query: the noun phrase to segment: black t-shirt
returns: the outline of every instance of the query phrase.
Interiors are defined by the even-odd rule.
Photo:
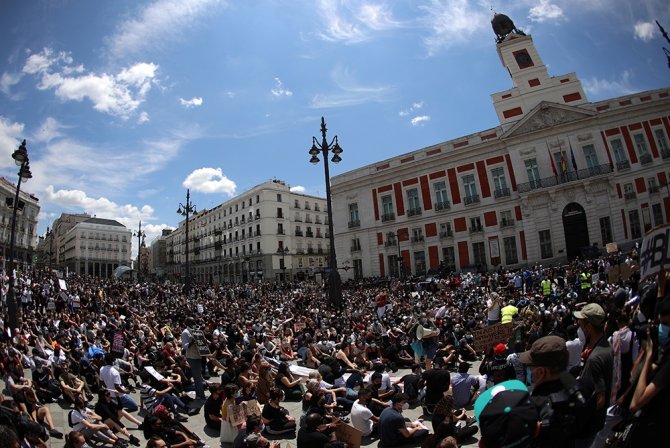
[[[406,375],[401,378],[401,382],[402,382],[404,386],[403,391],[408,395],[410,399],[416,399],[419,394],[419,389],[418,384],[422,376],[412,373]]]
[[[286,419],[286,415],[282,411],[280,408],[276,408],[270,405],[271,404],[266,404],[263,408],[262,413],[262,417],[271,421],[270,425],[274,425],[283,423]]]
[[[210,395],[205,402],[204,407],[204,418],[208,427],[220,428],[221,422],[213,420],[209,417],[210,414],[220,416],[221,408],[223,401],[223,397],[221,396],[217,399]]]
[[[581,379],[593,385],[594,393],[603,393],[607,404],[609,400],[611,391],[613,374],[613,352],[607,340],[603,337],[594,347],[589,356],[580,375]],[[592,418],[592,429],[594,433],[601,429],[605,422],[607,408],[606,404],[602,409],[596,410],[596,418]]]
[[[450,381],[450,374],[447,369],[433,368],[423,372],[422,377],[424,379],[426,386],[426,403],[431,404],[436,404],[442,397],[444,392],[449,389]]]
[[[298,432],[297,437],[297,448],[322,448],[329,442],[330,438],[326,435],[318,431],[309,431],[305,428],[301,428]]]
[[[666,437],[668,427],[670,427],[670,414],[668,411],[668,403],[670,403],[670,353],[666,352],[659,361],[658,366],[654,374],[649,383],[654,385],[660,390],[643,409],[642,415],[640,421],[640,425],[634,433],[634,440],[635,446],[655,446],[654,444]]]

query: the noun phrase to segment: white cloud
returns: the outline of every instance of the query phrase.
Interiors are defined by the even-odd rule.
[[[15,85],[19,83],[23,75],[20,73],[10,73],[4,72],[0,78],[0,91],[9,96],[11,96],[11,88]]]
[[[114,35],[108,38],[107,42],[112,56],[117,57],[140,53],[144,50],[157,46],[163,45],[167,42],[175,41],[182,37],[189,28],[194,28],[199,19],[211,15],[214,8],[226,2],[223,0],[156,0],[144,7],[136,14],[136,18],[130,19],[120,24]]]
[[[430,116],[424,115],[420,116],[413,117],[411,121],[410,121],[413,126],[421,125],[422,124],[430,120]]]
[[[563,12],[561,8],[555,4],[551,4],[549,0],[540,0],[540,4],[535,6],[529,10],[529,19],[533,21],[540,22],[544,22],[548,20],[560,19],[564,17]]]
[[[271,92],[273,96],[278,97],[284,96],[289,97],[293,95],[292,91],[284,87],[282,81],[277,77],[274,78],[275,82],[275,87],[271,89]]]
[[[588,95],[601,98],[626,95],[633,93],[637,90],[630,86],[631,71],[626,70],[616,79],[607,80],[605,79],[592,78],[583,80],[584,89]]]
[[[24,124],[16,122],[12,122],[8,119],[0,115],[0,169],[16,165],[10,155],[18,148],[18,147],[23,138],[24,128]]]
[[[60,129],[64,127],[53,117],[47,117],[33,137],[37,142],[48,142],[62,136]]]
[[[463,43],[476,31],[489,25],[490,18],[485,9],[479,7],[466,0],[431,0],[429,4],[419,7],[426,12],[424,20],[431,31],[431,35],[423,39],[430,55],[437,53],[441,49],[449,47],[456,43]]]
[[[290,187],[290,191],[296,193],[305,193],[306,189],[304,186],[301,186],[300,185],[296,186]]]
[[[337,86],[339,90],[333,93],[328,93],[316,94],[312,99],[310,107],[315,108],[343,107],[361,104],[371,102],[382,102],[389,99],[389,94],[393,91],[393,87],[383,86],[366,86],[357,81],[354,75],[349,69],[338,66],[331,73],[331,77]]]
[[[229,196],[233,196],[237,187],[235,182],[225,176],[220,168],[200,168],[190,173],[184,181],[182,185],[186,188],[205,193],[223,193]]]
[[[655,35],[656,25],[650,22],[637,22],[634,26],[634,30],[635,38],[640,39],[646,42],[650,41]]]
[[[23,68],[23,73],[39,76],[40,80],[37,86],[39,90],[54,90],[55,95],[63,101],[76,101],[80,102],[87,98],[93,105],[94,109],[123,119],[128,119],[144,101],[147,94],[156,80],[157,64],[141,62],[123,69],[116,75],[107,73],[97,74],[90,72],[68,70],[69,65],[63,64],[73,64],[70,54],[62,52],[55,55],[52,49],[46,48],[39,53],[30,55]]]
[[[386,5],[347,0],[320,0],[317,4],[317,10],[323,25],[318,33],[321,38],[328,41],[340,41],[348,43],[356,43],[369,40],[374,32],[398,28],[404,25],[400,22],[395,20],[392,13]]]
[[[416,102],[412,104],[409,108],[402,110],[399,112],[399,116],[403,117],[411,114],[415,111],[422,108],[425,102],[421,101],[420,102]]]
[[[148,112],[144,111],[142,111],[138,116],[137,124],[143,124],[150,121],[149,115]]]
[[[187,108],[191,108],[195,107],[200,106],[204,103],[202,97],[195,97],[189,100],[187,100],[179,97],[179,101],[181,105]]]

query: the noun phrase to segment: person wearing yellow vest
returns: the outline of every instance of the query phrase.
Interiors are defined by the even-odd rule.
[[[541,283],[542,290],[543,294],[544,297],[548,297],[552,292],[552,285],[551,281],[547,276]]]
[[[587,297],[591,287],[591,273],[586,270],[579,275],[581,289],[580,292],[580,297],[584,298],[586,295]]]
[[[501,323],[503,324],[512,323],[514,319],[519,315],[519,309],[514,305],[514,300],[510,300],[507,305],[501,309]]]

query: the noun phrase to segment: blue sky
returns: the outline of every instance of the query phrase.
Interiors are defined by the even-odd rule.
[[[510,16],[518,27],[531,35],[552,76],[576,71],[591,101],[667,86],[670,75],[661,47],[666,45],[653,20],[670,29],[670,10],[666,0],[520,0],[516,1],[418,0],[369,1],[327,0],[158,0],[148,1],[2,0],[0,19],[0,174],[16,182],[16,170],[10,153],[26,138],[34,177],[24,188],[41,199],[40,234],[63,212],[84,212],[117,220],[135,230],[140,219],[151,241],[163,228],[176,226],[180,218],[175,211],[189,187],[198,210],[212,207],[266,180],[278,178],[306,194],[325,195],[323,166],[308,163],[312,135],[319,136],[320,116],[325,116],[330,136],[338,135],[343,151],[341,164],[331,167],[331,175],[498,125],[489,94],[511,88],[511,80],[499,61],[490,24],[491,8]]]

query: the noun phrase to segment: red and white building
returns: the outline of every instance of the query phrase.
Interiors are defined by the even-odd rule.
[[[551,77],[530,37],[514,29],[507,16],[497,15],[506,31],[498,39],[497,50],[504,69],[509,72],[514,87],[491,96],[500,124],[496,127],[417,150],[333,177],[332,182],[334,227],[339,264],[353,268],[342,272],[344,278],[398,275],[401,264],[404,275],[420,275],[442,264],[452,269],[518,267],[536,263],[555,264],[580,255],[585,247],[596,245],[600,249],[612,241],[625,249],[641,239],[648,229],[670,221],[670,137],[670,88],[648,91],[593,103],[589,102],[575,73]]]

